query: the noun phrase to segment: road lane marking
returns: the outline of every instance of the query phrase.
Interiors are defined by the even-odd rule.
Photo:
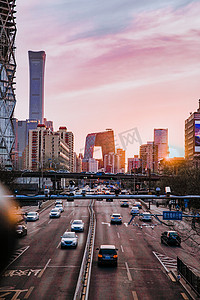
[[[35,288],[33,286],[31,287],[30,288],[27,292],[24,297],[24,299],[28,299],[28,298],[33,290]]]
[[[172,282],[176,282],[175,278],[174,277],[171,273],[168,273],[168,275],[172,281]]]
[[[123,246],[121,244],[121,251],[124,252]]]
[[[110,227],[110,223],[102,222],[102,224],[107,225]]]
[[[60,246],[61,242],[59,242],[58,246],[56,248],[57,250]]]
[[[51,260],[50,258],[47,263],[43,269],[43,271],[42,269],[38,276],[38,278],[42,278],[41,277],[45,271],[47,267]]]
[[[182,296],[184,300],[189,300],[189,299],[185,293],[181,293],[181,297]]]
[[[118,231],[117,234],[118,238],[120,238],[120,235]]]
[[[20,250],[13,252],[15,253],[11,256],[10,261],[11,262],[7,265],[5,269],[6,269],[15,261],[27,250],[29,250],[27,249],[31,246],[27,246],[27,247],[19,249]]]
[[[52,221],[52,220],[51,218],[48,223],[49,225]]]
[[[153,253],[155,256],[159,261],[162,265],[166,271],[168,273],[169,273],[169,269],[176,269],[177,267],[177,260],[173,258],[169,257],[168,257],[165,255],[153,251]]]
[[[132,295],[134,300],[138,300],[138,297],[136,291],[132,291]]]
[[[125,226],[128,227],[128,223],[124,223]]]
[[[125,262],[126,270],[127,270],[127,274],[129,281],[132,281],[132,277],[128,266],[127,262]]]

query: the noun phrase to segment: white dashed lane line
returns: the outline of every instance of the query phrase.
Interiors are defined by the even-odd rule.
[[[121,244],[121,251],[124,252],[123,246]]]

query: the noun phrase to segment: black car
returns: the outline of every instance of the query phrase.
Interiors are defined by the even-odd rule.
[[[170,245],[175,245],[180,246],[181,242],[181,239],[179,235],[176,231],[165,231],[167,232],[163,232],[161,236],[161,243],[167,244]]]
[[[100,248],[95,249],[98,250],[99,250],[98,257],[98,266],[107,264],[117,266],[118,257],[117,252],[118,249],[113,245],[101,245]]]
[[[21,224],[20,224],[16,226],[16,235],[17,237],[21,237],[27,235],[27,227],[25,225]]]

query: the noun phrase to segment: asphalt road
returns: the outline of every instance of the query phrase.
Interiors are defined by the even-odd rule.
[[[161,232],[167,230],[167,226],[161,225],[154,218],[151,223],[143,223],[137,216],[129,226],[128,223],[131,217],[129,208],[120,207],[118,199],[113,202],[95,201],[95,208],[97,223],[95,242],[95,249],[101,244],[115,244],[118,249],[118,267],[97,267],[97,250],[94,251],[89,298],[91,300],[108,300],[125,299],[141,300],[190,299],[179,283],[173,280],[169,272],[176,269],[176,261],[177,255],[193,268],[200,269],[199,255],[187,238],[180,247],[172,247],[161,244],[160,239]],[[73,299],[75,289],[84,249],[87,233],[86,229],[83,233],[78,233],[79,243],[77,249],[60,249],[60,237],[66,229],[70,229],[70,222],[74,219],[82,219],[85,223],[87,229],[89,220],[88,200],[78,200],[74,202],[65,202],[65,210],[62,214],[60,219],[49,219],[50,208],[43,211],[40,215],[39,221],[27,223],[28,235],[20,239],[16,253],[12,258],[12,262],[1,276],[0,281],[0,299],[10,299],[14,300],[25,299],[35,300],[42,299]],[[120,212],[123,217],[123,225],[110,225],[110,215],[114,212]]]
[[[19,239],[18,249],[12,259],[17,259],[9,265],[6,271],[2,274],[0,282],[0,299],[42,299],[46,300],[53,299],[73,299],[81,263],[87,235],[89,216],[88,206],[89,200],[85,201],[71,202],[64,202],[64,211],[59,219],[49,219],[49,213],[51,208],[44,210],[40,215],[40,219],[35,222],[28,222],[28,235]],[[61,235],[68,229],[70,232],[70,221],[74,219],[82,219],[85,223],[85,228],[84,233],[77,233],[78,237],[78,245],[76,249],[61,249],[60,246]]]
[[[151,300],[166,299],[191,299],[186,294],[180,284],[172,280],[171,275],[168,275],[172,269],[176,269],[176,259],[177,255],[182,258],[190,256],[190,264],[196,267],[196,258],[191,257],[191,249],[184,242],[181,247],[170,247],[160,243],[160,238],[161,232],[169,229],[162,225],[157,225],[160,223],[154,218],[151,223],[143,223],[137,216],[133,221],[133,225],[127,225],[130,219],[130,208],[124,208],[119,206],[119,201],[115,200],[112,202],[100,202],[96,201],[95,208],[97,223],[95,245],[95,249],[101,244],[114,244],[118,249],[118,268],[110,266],[98,267],[97,262],[98,251],[94,251],[94,259],[93,263],[89,299],[102,299],[106,300],[117,299]],[[123,214],[123,225],[110,225],[110,216],[113,212],[117,212]],[[150,228],[150,224],[155,226]],[[167,267],[168,273],[164,267]]]

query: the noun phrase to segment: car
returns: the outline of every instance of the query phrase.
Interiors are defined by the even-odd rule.
[[[98,250],[99,250],[98,255],[98,266],[105,264],[111,264],[115,266],[117,266],[118,260],[117,250],[119,250],[114,246],[116,245],[102,245],[98,248],[95,249]]]
[[[75,232],[79,231],[83,232],[84,230],[84,222],[81,220],[74,220],[71,225],[71,231],[75,231]]]
[[[16,235],[17,237],[21,237],[27,235],[27,227],[23,224],[18,224],[16,227]]]
[[[78,244],[78,239],[77,235],[73,232],[66,231],[61,237],[61,249],[69,247],[73,247],[76,248]]]
[[[63,204],[62,200],[61,199],[57,199],[55,202],[55,206],[57,204]]]
[[[179,232],[173,231],[166,231],[161,234],[161,243],[163,243],[169,245],[175,245],[180,246],[181,244],[181,238],[178,233]]]
[[[122,218],[121,214],[117,213],[113,213],[111,216],[111,221],[110,222],[111,224],[116,223],[121,224],[122,222]]]
[[[120,202],[120,206],[123,207],[129,207],[129,201],[127,200],[123,200],[121,201]]]
[[[113,199],[111,198],[106,198],[106,202],[113,202]]]
[[[63,205],[61,204],[56,204],[55,207],[56,208],[60,209],[61,212],[65,211],[64,210]]]
[[[137,207],[132,207],[131,211],[130,212],[131,215],[138,215],[139,213],[139,208]]]
[[[61,210],[59,208],[55,207],[56,208],[52,208],[49,214],[49,217],[52,218],[59,218],[61,215]]]
[[[145,212],[141,214],[139,218],[141,221],[149,221],[149,223],[152,219],[151,214],[149,212]]]
[[[37,212],[28,212],[26,216],[26,221],[35,221],[39,219],[39,213]]]
[[[140,202],[134,202],[133,206],[135,206],[139,208],[140,209],[142,209],[142,206]]]

